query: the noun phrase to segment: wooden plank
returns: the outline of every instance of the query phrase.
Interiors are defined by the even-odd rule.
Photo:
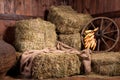
[[[119,40],[117,44],[113,50],[116,51],[120,51],[120,37]],[[120,30],[120,18],[113,18],[113,19],[117,24]]]
[[[57,4],[56,0],[48,0],[48,7],[47,8],[51,7],[53,5],[57,5]]]
[[[39,14],[37,15],[42,16],[44,16],[45,17],[47,13],[46,12],[47,9],[49,5],[49,0],[39,0],[39,6],[38,4],[39,8]]]
[[[111,0],[106,3],[107,4],[107,8],[106,12],[116,11],[114,9],[114,2],[113,1],[115,0]],[[113,6],[113,10],[112,8]]]
[[[84,0],[78,0],[76,1],[77,3],[76,2],[77,6],[76,4],[77,8],[76,10],[80,13],[84,12],[83,11],[83,3],[82,5],[83,1]]]
[[[104,1],[102,0],[97,1],[99,2],[98,11],[98,13],[103,13],[104,12],[103,8],[104,10]]]
[[[77,5],[75,4],[77,4],[76,1],[77,0],[72,0],[72,2],[74,10],[77,10]]]
[[[99,0],[96,0],[96,6],[97,4],[96,9],[96,13],[99,13],[99,9],[100,3],[99,5]]]
[[[3,35],[4,35],[6,29],[7,29],[4,24],[3,20],[0,20],[0,36]]]
[[[57,1],[59,0],[49,0],[52,1],[50,6],[55,5],[55,6],[59,4],[58,3]]]
[[[61,5],[61,0],[54,0],[53,3],[53,4],[57,5]]]
[[[29,15],[28,16],[32,15],[32,0],[25,0],[25,10],[24,8],[25,12],[25,15]]]
[[[120,10],[118,11],[106,12],[104,13],[92,14],[93,17],[106,16],[106,17],[115,18],[120,17]]]
[[[96,0],[90,0],[90,14],[95,14],[96,12],[96,8],[97,4],[96,6]],[[91,4],[92,4],[92,5],[91,6]]]
[[[4,5],[4,13],[7,14],[12,13],[13,15],[14,11],[14,0],[4,0],[5,4]]]
[[[38,5],[39,1],[40,0],[32,0],[32,15],[34,16],[38,16],[39,13],[43,13],[41,12],[39,12],[39,3]],[[41,0],[41,1],[42,1],[43,0]]]
[[[104,3],[104,12],[107,12],[118,11],[118,9],[116,9],[116,5],[119,3],[116,4],[115,2],[118,0],[109,0],[111,1],[105,0]],[[119,0],[119,2],[120,2],[120,1]],[[119,9],[120,9],[120,8],[119,7]]]
[[[0,13],[4,13],[4,0],[0,0]]]
[[[119,6],[120,0],[108,0],[110,1],[106,0],[83,0],[82,5],[83,3],[83,7],[82,10],[83,8],[82,12],[85,13],[96,14],[109,12],[116,11],[120,10],[120,4]],[[80,2],[78,3],[79,2],[75,3],[77,5],[75,6],[80,6]],[[78,9],[77,7],[77,11],[81,11],[79,9],[81,8]]]
[[[106,0],[104,0],[104,12],[107,12],[108,10],[108,6],[106,6],[110,3]]]
[[[117,0],[111,0],[111,4],[109,5],[110,7],[110,11],[116,11],[120,10],[120,7],[119,9],[115,9],[115,5],[117,5],[119,3],[116,4],[115,1]],[[120,0],[119,1],[120,3]]]
[[[24,15],[24,10],[25,12],[24,5],[24,0],[15,0],[15,13],[19,15]]]
[[[43,18],[43,16],[31,16],[21,15],[9,14],[0,14],[0,19],[3,20],[19,20],[28,19],[37,18],[38,17]]]
[[[114,2],[114,9],[112,10],[120,10],[120,6],[119,3],[120,5],[120,0],[113,0]],[[113,6],[112,5],[112,7],[113,7]]]
[[[91,6],[90,1],[92,0],[83,0],[85,1],[84,4],[84,13],[86,13],[90,14],[90,4]]]

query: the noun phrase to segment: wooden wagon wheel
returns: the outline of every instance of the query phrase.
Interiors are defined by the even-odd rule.
[[[93,30],[98,27],[98,30],[95,34],[95,36],[97,43],[96,47],[94,51],[109,51],[114,48],[117,43],[119,39],[119,30],[118,26],[112,19],[105,17],[98,17],[93,19],[87,24],[86,25],[83,29],[81,33],[82,42],[84,45],[84,40],[83,39],[85,35],[85,31],[88,30]]]

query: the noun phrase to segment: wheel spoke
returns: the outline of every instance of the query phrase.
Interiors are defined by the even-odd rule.
[[[101,38],[104,43],[107,47],[108,49],[109,47],[109,46],[105,41],[103,38]]]
[[[120,33],[119,31],[119,27],[118,26],[115,22],[115,21],[107,17],[98,17],[93,19],[86,25],[85,26],[82,30],[81,32],[82,38],[82,42],[84,45],[84,41],[85,31],[88,30],[93,30],[96,31],[96,33],[95,31],[96,42],[96,46],[94,51],[109,51],[114,48],[118,41],[119,41],[119,37],[120,37],[118,34]],[[98,30],[97,31],[96,30],[98,27]]]
[[[91,24],[94,29],[95,28],[96,28],[94,24],[93,23],[92,21]]]
[[[101,21],[100,30],[102,30],[103,23],[104,19],[102,17]]]
[[[103,30],[103,33],[112,23],[111,21]]]
[[[117,32],[117,30],[113,30],[113,31],[103,33],[106,34]]]
[[[100,49],[100,39],[98,39],[97,51],[101,50]]]
[[[115,39],[113,39],[105,35],[103,35],[103,37],[113,41],[115,42]]]

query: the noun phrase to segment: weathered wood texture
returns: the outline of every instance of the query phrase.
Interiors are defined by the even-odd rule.
[[[44,16],[46,10],[52,5],[59,5],[63,4],[64,5],[68,5],[72,6],[75,10],[81,13],[88,13],[96,16],[100,16],[104,14],[105,13],[109,15],[109,13],[120,12],[120,4],[119,6],[120,0],[0,0],[0,14],[12,14],[17,15],[32,16]],[[114,15],[111,16],[114,17]]]
[[[81,12],[85,12],[86,14],[86,12],[92,14],[97,14],[107,12],[119,11],[120,9],[120,4],[119,6],[120,0],[80,0],[84,2],[80,4],[84,5],[83,6],[83,11]]]
[[[120,51],[120,38],[117,44],[113,50],[116,51]],[[119,28],[120,31],[120,17],[118,18],[113,18],[113,19],[117,24]],[[120,35],[120,34],[119,33],[119,35]]]
[[[4,0],[0,0],[0,14],[14,14],[19,15],[34,16],[44,16],[44,11],[50,7],[52,5],[58,5],[58,2],[60,1],[61,3],[62,0]]]

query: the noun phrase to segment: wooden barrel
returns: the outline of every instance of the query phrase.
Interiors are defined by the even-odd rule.
[[[4,41],[5,40],[0,39],[0,79],[4,77],[9,69],[15,64],[16,60],[15,49],[9,44]]]

